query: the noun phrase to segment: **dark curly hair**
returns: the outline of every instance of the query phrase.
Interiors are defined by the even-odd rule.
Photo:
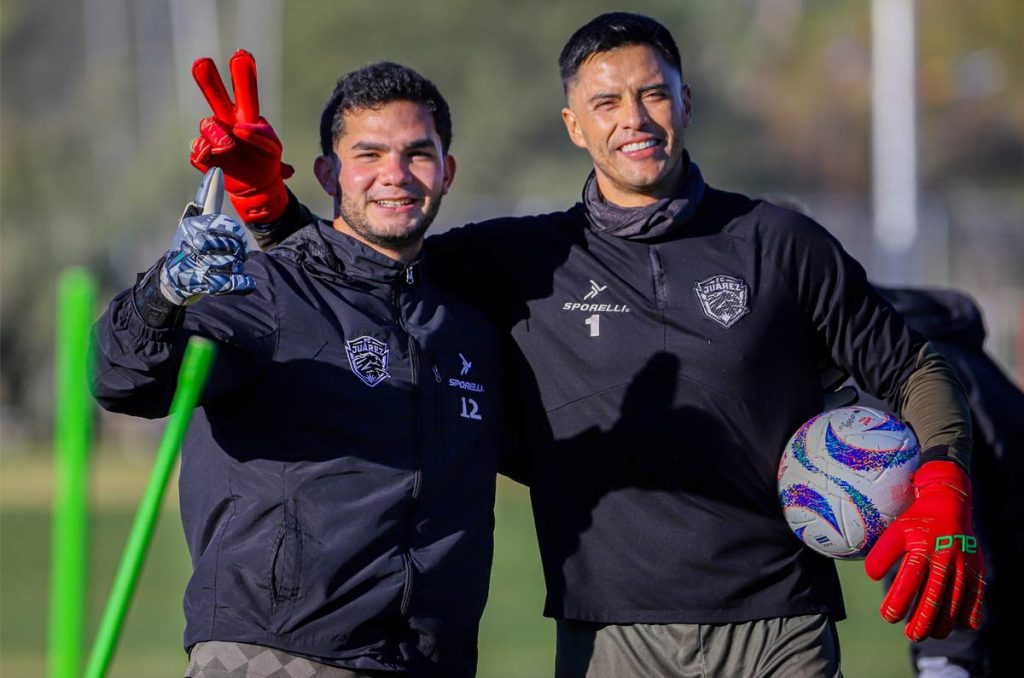
[[[623,12],[601,14],[577,30],[570,38],[564,47],[559,58],[560,73],[563,89],[567,93],[568,85],[584,62],[593,55],[632,45],[647,45],[656,50],[682,77],[681,60],[677,45],[667,28],[652,18],[639,14]]]
[[[448,104],[434,84],[412,69],[396,63],[384,61],[371,64],[347,74],[339,79],[322,112],[320,124],[320,144],[323,155],[330,155],[333,151],[335,144],[344,132],[344,114],[353,109],[374,109],[395,101],[408,101],[424,105],[431,111],[435,126],[441,140],[443,153],[447,153],[452,139],[452,123]]]

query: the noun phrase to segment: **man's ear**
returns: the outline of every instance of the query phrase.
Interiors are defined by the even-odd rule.
[[[571,141],[577,146],[581,148],[586,148],[586,143],[584,138],[576,115],[569,107],[564,107],[561,112],[564,123]]]
[[[333,197],[337,197],[338,190],[338,174],[340,162],[334,154],[328,156],[322,155],[317,157],[314,162],[313,168],[314,174],[321,186],[327,194]]]
[[[453,182],[456,170],[456,160],[451,154],[445,156],[444,163],[444,179],[442,195],[446,195],[450,189]]]

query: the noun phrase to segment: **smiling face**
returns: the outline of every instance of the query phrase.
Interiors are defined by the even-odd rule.
[[[319,156],[313,169],[324,190],[334,197],[335,209],[334,227],[392,258],[409,262],[418,254],[424,234],[436,215],[443,195],[447,193],[455,173],[455,159],[445,154],[430,110],[424,105],[407,101],[394,101],[375,108],[357,108],[344,113],[344,131],[336,142],[332,156]]]
[[[568,107],[561,112],[572,143],[587,150],[593,160],[598,185],[604,198],[614,204],[625,207],[642,206],[673,194],[683,179],[684,131],[691,121],[690,89],[682,83],[680,73],[666,62],[658,52],[646,45],[629,45],[594,55],[584,62],[567,86]]]

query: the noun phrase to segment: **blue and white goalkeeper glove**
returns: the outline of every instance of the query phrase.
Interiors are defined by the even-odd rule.
[[[220,213],[223,200],[223,173],[218,167],[205,172],[194,201],[186,206],[170,249],[164,258],[143,275],[133,289],[134,306],[148,326],[160,329],[174,327],[182,322],[185,306],[204,295],[244,294],[255,290],[255,280],[244,272],[243,265],[246,258],[246,238],[242,227],[232,219]]]
[[[255,288],[255,280],[244,272],[243,264],[247,256],[245,234],[242,226],[229,216],[220,213],[223,200],[223,172],[217,167],[205,173],[197,191],[195,200],[186,207],[169,250],[159,271],[159,288],[162,295],[173,304],[183,306],[193,302],[203,295],[242,294],[250,292]]]

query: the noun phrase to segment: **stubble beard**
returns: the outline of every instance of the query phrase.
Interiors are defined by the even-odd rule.
[[[344,197],[340,200],[338,209],[341,217],[348,226],[357,234],[366,241],[376,246],[396,251],[404,249],[416,243],[422,239],[439,211],[442,195],[430,200],[428,209],[419,219],[412,229],[404,233],[398,234],[382,233],[374,228],[367,216],[366,208],[349,199]]]

